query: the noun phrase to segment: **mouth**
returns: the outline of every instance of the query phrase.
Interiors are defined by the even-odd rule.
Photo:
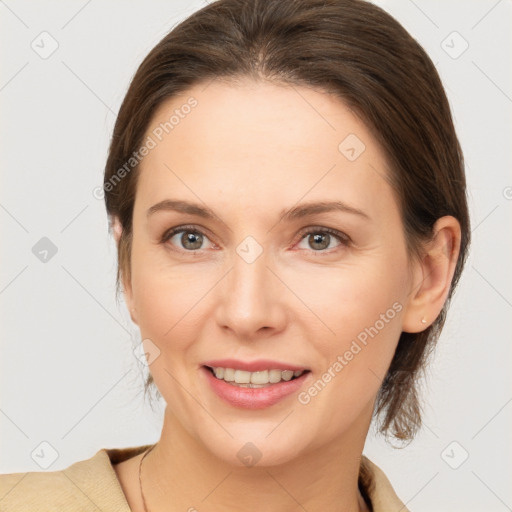
[[[284,382],[289,382],[300,378],[305,374],[311,371],[307,369],[301,370],[290,370],[272,369],[256,371],[252,372],[238,369],[222,367],[214,367],[204,365],[204,368],[210,372],[216,379],[236,387],[247,388],[266,388]]]

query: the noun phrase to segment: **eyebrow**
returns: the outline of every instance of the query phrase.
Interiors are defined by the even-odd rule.
[[[312,215],[317,214],[335,211],[357,215],[369,220],[371,220],[368,214],[361,210],[352,206],[346,204],[341,201],[322,201],[320,202],[310,202],[297,205],[287,210],[282,210],[280,216],[281,220],[290,221]],[[166,199],[150,207],[147,212],[147,218],[155,213],[161,211],[175,211],[198,216],[207,219],[213,219],[218,218],[210,208],[186,201]]]

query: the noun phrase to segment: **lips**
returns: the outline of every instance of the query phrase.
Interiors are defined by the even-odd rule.
[[[224,402],[235,408],[250,409],[262,409],[274,405],[290,396],[299,393],[301,388],[309,384],[313,378],[311,371],[306,371],[298,377],[290,380],[255,388],[247,387],[239,387],[216,377],[206,365],[200,368],[200,380],[218,397]],[[221,364],[226,364],[225,359]],[[215,364],[220,363],[216,360]]]

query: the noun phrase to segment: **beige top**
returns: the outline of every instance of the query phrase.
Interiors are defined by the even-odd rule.
[[[73,512],[131,512],[131,511],[112,464],[118,463],[142,453],[152,445],[118,449],[102,449],[89,459],[77,462],[62,470],[4,474],[0,475],[0,511],[5,512],[56,512],[60,511]],[[368,490],[374,512],[408,512],[408,510],[396,495],[388,479],[380,468],[363,455],[362,464],[370,476],[372,482]]]

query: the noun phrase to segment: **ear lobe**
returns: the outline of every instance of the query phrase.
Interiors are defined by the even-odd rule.
[[[452,216],[445,216],[435,221],[432,240],[426,243],[420,260],[414,262],[413,280],[408,302],[403,317],[402,331],[413,333],[424,331],[437,318],[444,305],[449,292],[460,250],[461,231],[459,222]],[[423,318],[427,322],[422,322]]]
[[[136,311],[135,307],[133,303],[133,297],[132,293],[131,286],[127,286],[125,285],[125,281],[123,278],[123,292],[124,298],[132,320],[137,326],[139,324],[138,323],[136,315]]]
[[[111,220],[110,227],[116,242],[116,244],[119,244],[119,241],[123,230],[122,225],[118,217],[114,216]]]

